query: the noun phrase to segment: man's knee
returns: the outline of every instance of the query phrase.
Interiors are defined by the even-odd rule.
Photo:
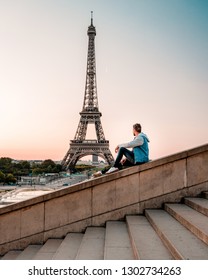
[[[120,147],[119,151],[123,153],[126,149],[127,148],[121,147]]]

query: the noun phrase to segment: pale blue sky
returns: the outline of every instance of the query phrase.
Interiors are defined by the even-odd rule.
[[[0,156],[8,156],[19,159],[40,159],[51,158],[55,160],[62,159],[68,148],[69,140],[73,139],[77,128],[83,103],[86,69],[88,39],[87,30],[90,20],[90,11],[94,10],[94,23],[97,32],[96,41],[96,56],[99,108],[103,115],[101,119],[106,138],[110,141],[110,147],[113,153],[115,145],[132,140],[132,124],[140,122],[150,139],[150,157],[153,159],[204,144],[208,142],[207,118],[208,84],[208,0],[95,0],[0,0],[0,93],[1,111]],[[94,133],[90,125],[87,136],[92,137]]]

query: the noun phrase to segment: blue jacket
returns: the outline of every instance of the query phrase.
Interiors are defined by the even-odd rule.
[[[140,132],[140,137],[144,138],[143,139],[143,144],[135,147],[133,149],[134,155],[134,159],[135,163],[144,163],[149,161],[149,148],[148,144],[149,140],[145,134],[141,133]]]
[[[149,161],[149,146],[148,144],[149,140],[147,136],[147,135],[142,132],[138,134],[139,135],[135,137],[134,140],[128,143],[118,145],[120,146],[118,147],[133,148],[134,158],[135,163],[144,163]]]

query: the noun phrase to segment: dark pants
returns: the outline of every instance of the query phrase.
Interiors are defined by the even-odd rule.
[[[132,166],[142,164],[140,163],[134,163],[134,153],[131,151],[123,147],[121,147],[118,152],[118,154],[116,158],[115,162],[113,166],[118,168],[121,169],[124,167],[130,167]],[[109,165],[108,167],[104,168],[101,172],[104,174],[110,169]],[[126,157],[126,161],[122,164],[120,163],[122,159],[123,155],[124,156]]]
[[[122,147],[120,148],[119,149],[118,154],[116,158],[116,160],[114,164],[114,167],[121,168],[122,166],[121,161],[123,156],[127,157],[126,158],[126,160],[124,164],[126,166],[130,166],[134,165],[134,153],[131,151],[123,147]]]

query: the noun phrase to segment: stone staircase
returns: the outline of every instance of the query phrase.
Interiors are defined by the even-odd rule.
[[[22,251],[18,250],[11,250],[0,259],[5,260],[10,260],[14,259],[21,260],[47,260],[51,259],[56,260],[85,260],[89,259],[98,260],[129,260],[133,259],[150,260],[162,259],[164,260],[175,259],[208,260],[208,192],[202,192],[201,197],[184,198],[182,203],[165,203],[163,209],[145,209],[144,215],[127,215],[124,221],[107,221],[104,227],[88,227],[84,233],[68,233],[64,239],[48,239],[44,245],[30,245]]]

